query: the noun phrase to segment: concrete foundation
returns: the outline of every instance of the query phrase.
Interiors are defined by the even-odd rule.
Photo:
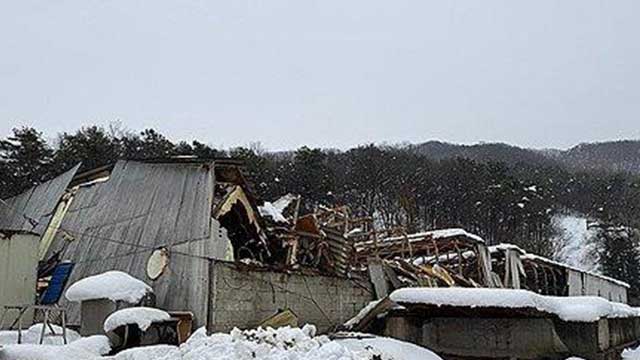
[[[363,284],[343,278],[314,275],[292,274],[270,271],[244,270],[231,263],[216,262],[212,264],[210,302],[207,325],[208,331],[230,331],[233,327],[248,328],[258,326],[261,322],[275,314],[280,310],[289,309],[298,317],[299,324],[310,323],[315,324],[319,331],[325,331],[341,324],[355,315],[367,304],[373,300],[373,290],[370,284]]]
[[[587,359],[618,359],[621,350],[636,343],[640,338],[640,318],[605,319],[595,322],[566,322],[557,318],[515,317],[432,317],[414,316],[407,314],[395,313],[386,318],[383,331],[384,335],[415,343],[428,348],[447,358],[475,358],[564,359],[570,356],[577,356]]]

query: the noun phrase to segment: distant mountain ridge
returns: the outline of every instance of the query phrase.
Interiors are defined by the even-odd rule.
[[[430,141],[410,146],[417,153],[435,159],[443,159],[459,157],[480,161],[489,161],[502,162],[513,165],[520,163],[549,166],[560,165],[576,170],[596,170],[619,171],[640,174],[640,140],[623,140],[619,141],[592,143],[583,143],[567,150],[551,149],[540,150],[524,148],[502,143],[483,143],[471,145],[463,145],[437,141]]]

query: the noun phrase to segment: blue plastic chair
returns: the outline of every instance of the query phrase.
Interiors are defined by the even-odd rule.
[[[18,343],[21,343],[22,318],[27,311],[31,309],[35,311],[39,310],[43,312],[43,324],[40,339],[40,344],[42,344],[44,338],[45,330],[48,326],[53,336],[62,335],[65,344],[67,343],[66,332],[66,309],[62,308],[58,304],[73,270],[75,264],[67,261],[57,264],[53,272],[52,276],[46,289],[36,304],[22,305],[5,305],[3,314],[0,320],[0,329],[2,327],[6,313],[11,310],[18,311],[18,316],[9,328],[10,329],[14,328],[18,323]],[[49,317],[53,311],[60,314],[62,326],[62,334],[56,334],[50,323]]]

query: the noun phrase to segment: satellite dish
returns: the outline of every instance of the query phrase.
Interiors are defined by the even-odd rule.
[[[159,278],[163,273],[169,262],[169,251],[165,248],[161,248],[153,251],[149,258],[148,258],[146,270],[147,275],[151,280],[155,280]]]

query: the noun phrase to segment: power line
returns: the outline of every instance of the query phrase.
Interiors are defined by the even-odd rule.
[[[72,230],[65,227],[60,226],[56,228],[51,225],[46,225],[44,229],[54,229],[56,232],[60,231],[73,234],[79,236],[93,238],[102,240],[123,245],[151,250],[164,247],[164,248],[168,248],[181,245],[192,242],[209,239],[209,237],[204,237],[185,240],[172,244],[166,244],[154,246],[149,246],[137,244],[89,233],[76,230]],[[34,228],[41,223],[37,220],[30,217],[9,204],[4,200],[0,199],[0,201],[8,208],[17,214],[27,219]]]
[[[77,235],[101,240],[127,246],[140,248],[140,250],[110,256],[77,261],[73,263],[78,264],[86,264],[105,261],[125,257],[142,253],[160,248],[168,248],[170,253],[215,262],[220,260],[211,257],[191,254],[171,249],[173,247],[196,241],[210,239],[210,237],[204,237],[186,240],[177,243],[155,246],[148,246],[132,243],[98,235],[69,229],[59,226],[56,228],[48,224],[44,229],[53,229],[57,232],[60,231]],[[284,292],[292,294],[311,301],[319,310],[326,320],[330,321],[328,316],[314,298],[304,276],[303,281],[308,292],[309,296],[275,284],[271,280],[267,280],[247,273],[242,273],[247,277],[263,282],[268,283],[273,289],[277,288]],[[0,200],[6,207],[25,218],[34,228],[40,224],[39,220],[34,219],[23,213],[9,204],[4,200]],[[221,276],[226,285],[233,289],[224,276]]]

